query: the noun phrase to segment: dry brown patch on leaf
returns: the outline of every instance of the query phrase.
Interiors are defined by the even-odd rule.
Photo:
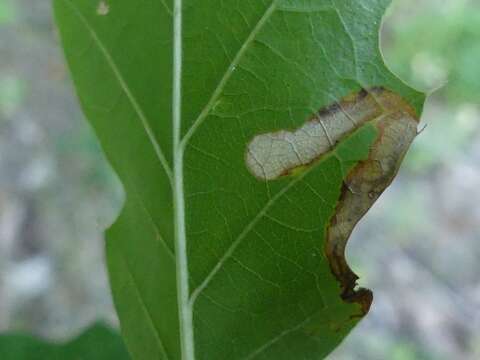
[[[282,130],[258,135],[253,138],[247,146],[245,160],[248,170],[256,177],[262,180],[271,180],[291,174],[297,168],[307,166],[319,159],[322,155],[332,150],[336,143],[366,122],[380,116],[383,110],[376,98],[375,89],[370,92],[363,90],[346,97],[340,101],[321,109],[316,113],[301,127],[291,130]]]
[[[321,109],[301,127],[291,130],[282,130],[255,136],[247,146],[245,160],[248,170],[257,178],[263,180],[271,180],[290,175],[296,170],[310,166],[335,147],[337,143],[363,125],[369,123],[378,129],[378,137],[370,150],[368,159],[357,164],[347,177],[335,212],[327,229],[327,237],[325,251],[332,272],[340,284],[342,300],[351,303],[358,303],[361,307],[361,313],[357,316],[363,316],[369,310],[373,297],[370,290],[357,287],[358,276],[349,268],[345,258],[345,248],[349,237],[354,227],[393,180],[407,151],[417,134],[418,118],[413,108],[397,94],[383,88],[376,87],[368,90],[364,89],[326,107]]]
[[[367,160],[359,163],[348,175],[343,188],[341,197],[337,205],[335,214],[332,218],[327,231],[327,238],[325,250],[332,272],[340,283],[342,299],[350,303],[358,303],[361,307],[361,317],[368,312],[373,298],[371,291],[363,288],[356,289],[358,276],[350,269],[345,258],[345,250],[348,239],[355,226],[393,180],[407,151],[417,134],[418,120],[413,109],[399,96],[387,90],[376,88],[370,92],[380,107],[382,114],[370,122],[378,129],[379,136],[371,149]]]
[[[291,130],[281,130],[257,135],[248,143],[245,156],[245,162],[248,169],[256,178],[263,180],[272,180],[289,175],[297,169],[311,165],[326,153],[332,150],[339,141],[362,125],[387,113],[401,104],[407,113],[414,116],[413,110],[394,94],[380,88],[375,88],[368,90],[362,90],[346,97],[341,100],[321,109],[299,128]]]

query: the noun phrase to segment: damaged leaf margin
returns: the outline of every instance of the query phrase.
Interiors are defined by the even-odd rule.
[[[258,135],[248,144],[245,161],[250,173],[261,180],[274,180],[281,177],[298,175],[319,163],[324,156],[331,153],[341,141],[360,128],[369,125],[373,126],[377,132],[377,137],[370,149],[367,159],[359,162],[345,175],[343,188],[334,213],[327,227],[324,250],[332,273],[339,283],[341,291],[341,299],[348,303],[358,303],[362,312],[356,316],[362,317],[367,313],[373,300],[373,292],[364,288],[357,288],[358,277],[350,268],[345,257],[345,251],[348,240],[355,226],[368,211],[383,192],[391,183],[396,175],[405,155],[413,141],[418,134],[417,127],[419,120],[415,110],[400,96],[381,87],[376,87],[368,90],[364,89],[326,107],[321,109],[299,129],[288,131],[282,130],[271,133]]]
[[[328,227],[325,246],[325,253],[333,274],[340,284],[341,290],[341,298],[345,301],[351,303],[358,303],[361,307],[361,317],[367,313],[371,305],[373,298],[372,292],[364,288],[356,289],[358,276],[350,269],[345,257],[345,249],[349,238],[355,226],[373,205],[386,188],[390,185],[396,175],[406,153],[418,133],[417,129],[418,119],[413,109],[400,97],[393,93],[379,89],[375,89],[372,94],[380,94],[376,97],[385,111],[381,116],[371,121],[378,131],[378,136],[370,151],[368,159],[360,162],[350,171],[345,180],[341,196],[337,204],[335,214],[332,218]]]

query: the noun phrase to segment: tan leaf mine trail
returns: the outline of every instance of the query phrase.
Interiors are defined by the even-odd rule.
[[[363,288],[356,289],[358,276],[349,268],[345,258],[345,250],[348,239],[354,227],[393,180],[407,151],[417,134],[418,117],[413,109],[398,95],[382,88],[372,88],[354,94],[317,112],[314,117],[298,129],[289,131],[284,130],[258,135],[248,144],[245,158],[246,166],[253,175],[261,180],[272,180],[293,174],[297,170],[305,168],[317,161],[334,147],[338,141],[368,122],[378,130],[378,138],[369,151],[369,159],[358,163],[346,177],[344,186],[334,214],[327,229],[326,240],[324,250],[333,274],[340,284],[342,300],[351,303],[358,303],[361,307],[361,313],[357,316],[362,316],[368,312],[373,299],[371,291]]]

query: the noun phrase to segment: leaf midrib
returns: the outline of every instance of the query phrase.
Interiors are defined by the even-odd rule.
[[[183,156],[188,143],[195,132],[207,117],[237,66],[255,38],[276,9],[278,0],[273,0],[272,2],[251,32],[228,67],[212,94],[209,100],[183,138],[181,136],[181,112],[182,42],[182,0],[174,0],[173,20],[174,26],[173,41],[174,45],[173,84],[173,110],[172,117],[174,128],[173,155],[174,179],[173,184],[175,215],[175,237],[177,276],[177,292],[179,311],[182,360],[195,360],[195,350],[193,328],[193,307],[196,296],[190,295],[185,222],[183,178]],[[226,252],[224,256],[229,257]],[[210,279],[206,279],[207,284]]]
[[[173,17],[173,70],[172,87],[173,91],[172,98],[173,158],[173,192],[175,248],[176,261],[177,307],[178,305],[181,356],[183,360],[195,360],[195,350],[193,330],[193,316],[192,311],[188,303],[189,295],[189,281],[187,247],[185,217],[185,209],[184,182],[183,169],[184,149],[181,145],[182,111],[182,67],[183,63],[182,50],[183,45],[182,40],[182,0],[174,0]]]

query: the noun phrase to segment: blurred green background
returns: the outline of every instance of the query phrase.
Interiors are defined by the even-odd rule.
[[[396,0],[386,16],[382,33],[382,49],[388,66],[407,83],[432,95],[426,105],[423,121],[427,126],[412,148],[397,179],[355,231],[348,247],[349,262],[360,276],[362,285],[374,289],[375,299],[370,314],[331,356],[330,360],[480,359],[480,190],[480,0]],[[23,331],[51,339],[67,339],[95,320],[102,319],[115,326],[117,322],[110,297],[103,259],[103,229],[112,223],[122,203],[122,194],[119,183],[106,162],[97,141],[79,109],[59,46],[57,33],[52,22],[50,0],[0,0],[0,331]]]

